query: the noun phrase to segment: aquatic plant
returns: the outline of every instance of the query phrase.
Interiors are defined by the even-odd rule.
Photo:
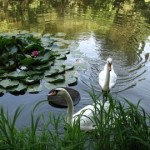
[[[39,38],[34,37],[32,33],[25,33],[19,32],[21,33],[7,34],[0,34],[0,93],[10,92],[14,94],[18,94],[28,92],[38,92],[42,90],[43,86],[41,83],[41,80],[44,80],[45,82],[44,86],[50,90],[54,86],[64,85],[69,86],[73,85],[77,83],[77,78],[73,74],[67,75],[65,74],[70,70],[74,69],[74,66],[69,64],[64,64],[65,59],[67,59],[66,55],[69,54],[69,50],[62,47],[66,44],[62,42],[64,41],[63,37],[59,38],[59,42],[56,37],[47,34]],[[67,43],[66,46],[67,49]]]
[[[100,106],[103,107],[99,110],[100,116],[94,115],[94,119],[97,127],[94,131],[90,132],[84,132],[80,130],[79,126],[79,122],[77,122],[72,126],[70,126],[66,123],[62,114],[56,117],[52,112],[49,113],[49,117],[45,118],[43,114],[35,117],[35,113],[39,107],[46,101],[42,101],[37,103],[31,112],[30,119],[31,117],[30,127],[23,128],[19,130],[16,126],[17,119],[21,116],[21,112],[23,111],[23,107],[19,107],[17,108],[13,118],[10,118],[8,112],[4,111],[3,107],[0,107],[0,149],[36,149],[46,149],[48,150],[65,149],[71,150],[78,149],[82,150],[87,149],[97,149],[118,150],[116,149],[129,150],[135,149],[138,150],[145,150],[150,149],[150,116],[146,113],[144,109],[140,107],[140,101],[135,105],[128,100],[124,99],[121,102],[115,99],[108,95],[108,100],[110,104],[109,111],[104,111],[103,109],[104,105]],[[95,104],[99,101],[100,96],[91,91],[89,94],[93,100]],[[38,127],[40,123],[40,128]]]

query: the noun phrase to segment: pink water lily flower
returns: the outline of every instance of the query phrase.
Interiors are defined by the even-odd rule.
[[[34,57],[38,56],[39,52],[36,50],[32,51],[32,52],[31,56],[35,56]]]

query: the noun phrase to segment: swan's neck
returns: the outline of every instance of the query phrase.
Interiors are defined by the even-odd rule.
[[[108,68],[106,69],[106,78],[105,78],[104,87],[103,88],[104,91],[109,91],[110,70]],[[108,66],[107,66],[108,67]]]
[[[69,93],[65,90],[65,98],[67,103],[68,109],[67,108],[66,122],[71,125],[72,124],[73,110],[73,102],[71,97]]]

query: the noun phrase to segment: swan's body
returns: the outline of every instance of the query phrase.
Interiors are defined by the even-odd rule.
[[[109,59],[108,57],[107,62],[104,67],[104,70],[101,71],[99,75],[99,83],[103,91],[105,91],[109,92],[111,88],[115,86],[117,80],[117,76],[115,72],[114,71],[112,63],[112,59],[110,57]]]
[[[80,125],[80,129],[85,131],[94,130],[96,126],[96,123],[95,123],[93,115],[95,115],[93,114],[99,115],[100,109],[102,108],[106,111],[107,111],[109,107],[109,103],[107,102],[104,103],[104,105],[101,103],[97,103],[96,106],[92,105],[88,105],[83,108],[79,111],[73,115],[73,103],[71,97],[67,91],[63,88],[57,88],[52,92],[48,94],[51,95],[55,95],[59,93],[60,94],[66,99],[68,107],[67,112],[66,118],[66,122],[71,125],[72,125],[78,121],[79,121]]]

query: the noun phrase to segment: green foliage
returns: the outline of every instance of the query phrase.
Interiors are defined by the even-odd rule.
[[[96,129],[92,131],[88,132],[84,132],[80,130],[79,123],[78,121],[71,126],[64,121],[64,117],[60,114],[57,118],[53,113],[50,112],[48,118],[45,118],[43,114],[38,115],[40,116],[35,116],[36,112],[41,105],[48,101],[41,101],[37,103],[31,112],[30,119],[30,127],[23,128],[19,130],[16,128],[16,124],[18,117],[21,117],[21,113],[24,107],[18,107],[15,112],[13,118],[9,118],[9,113],[4,111],[3,107],[0,107],[0,149],[24,149],[29,150],[33,149],[62,150],[71,150],[78,149],[76,150],[93,149],[99,149],[116,150],[120,149],[125,150],[134,150],[132,149],[141,150],[145,150],[150,149],[150,117],[140,106],[140,102],[135,105],[128,100],[124,99],[124,102],[120,102],[111,97],[110,95],[107,97],[110,104],[109,110],[107,111],[104,110],[104,104],[102,101],[100,110],[96,106],[99,101],[100,95],[96,95],[93,91],[88,92],[94,102],[96,111],[98,111],[100,115],[95,115],[93,116],[96,123]],[[40,125],[40,131],[39,128],[39,123]]]
[[[4,88],[5,90],[1,90],[1,93],[7,91],[15,93],[16,91],[19,95],[19,91],[38,92],[42,90],[42,85],[40,85],[40,80],[44,80],[49,83],[49,82],[54,85],[64,82],[64,86],[73,85],[78,82],[74,76],[70,77],[69,79],[65,77],[65,73],[70,70],[74,69],[74,66],[68,65],[63,65],[63,63],[66,58],[66,56],[69,52],[68,50],[60,49],[63,44],[63,38],[62,41],[61,43],[61,38],[65,34],[61,33],[58,33],[59,39],[59,43],[56,38],[52,37],[52,35],[47,34],[40,38],[35,38],[32,34],[26,33],[17,33],[12,35],[6,34],[0,34],[0,87]],[[15,85],[13,83],[19,80],[19,83]],[[50,88],[49,86],[45,86],[46,88]]]
[[[5,79],[5,80],[0,81],[0,86],[4,88],[6,88],[17,87],[19,84],[19,82],[14,80],[9,79]]]

